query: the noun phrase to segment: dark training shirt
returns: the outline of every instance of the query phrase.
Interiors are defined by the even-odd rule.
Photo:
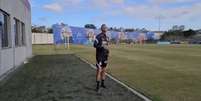
[[[97,35],[96,38],[95,43],[94,41],[94,46],[96,49],[96,57],[101,57],[99,58],[103,57],[101,58],[105,57],[108,57],[109,51],[108,47],[109,43],[109,39],[106,35],[106,34],[101,33]]]

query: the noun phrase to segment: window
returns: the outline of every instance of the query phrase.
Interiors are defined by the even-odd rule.
[[[25,34],[25,25],[22,21],[21,23],[21,27],[22,37],[21,36],[22,40],[22,45],[26,45]]]
[[[20,45],[19,42],[19,32],[20,34],[19,30],[20,32],[19,27],[19,20],[15,19],[14,20],[14,26],[15,40],[15,46],[19,46]]]
[[[1,43],[3,48],[9,47],[9,33],[8,29],[9,21],[9,15],[6,13],[0,10],[0,29]]]
[[[26,44],[25,41],[25,24],[24,23],[19,21],[18,19],[14,18],[14,26],[15,40],[15,46],[22,46]]]

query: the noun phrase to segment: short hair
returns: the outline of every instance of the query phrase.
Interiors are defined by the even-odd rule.
[[[107,27],[106,24],[102,24],[101,26],[101,30],[103,27]]]

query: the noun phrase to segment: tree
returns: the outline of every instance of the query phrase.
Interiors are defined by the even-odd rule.
[[[179,26],[179,30],[182,31],[186,30],[185,29],[185,27],[186,26],[183,25]]]
[[[87,24],[83,27],[87,28],[92,29],[97,29],[95,25],[93,24]]]
[[[192,38],[192,36],[196,35],[196,31],[195,31],[191,29],[184,31],[183,32],[180,28],[180,30],[170,30],[166,32],[161,36],[161,40],[186,40],[184,39]]]
[[[111,27],[107,30],[112,31],[113,31],[113,28]]]
[[[32,28],[31,28],[33,33],[46,33],[47,31],[47,30],[46,26],[39,26],[33,25]]]
[[[132,28],[128,28],[124,30],[126,31],[124,32],[134,32],[136,30]]]
[[[49,33],[53,33],[53,29],[51,28],[47,28],[47,32]]]
[[[188,37],[196,35],[196,32],[194,30],[190,29],[188,30],[183,32],[185,38],[186,37],[187,38]]]
[[[184,31],[185,30],[185,26],[183,25],[178,26],[180,25],[174,25],[171,30],[174,31]]]
[[[142,27],[141,32],[147,32],[149,31],[145,28],[143,28]]]

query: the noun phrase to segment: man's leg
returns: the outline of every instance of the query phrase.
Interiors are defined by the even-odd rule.
[[[96,81],[100,81],[101,80],[101,76],[102,70],[101,68],[97,68],[96,75]]]
[[[105,84],[104,83],[106,76],[106,67],[103,67],[101,73],[101,87],[106,88]]]
[[[97,81],[96,90],[98,91],[100,87],[100,83],[101,77],[102,68],[98,67],[97,66],[96,77],[96,83]]]
[[[101,73],[101,80],[105,80],[106,76],[106,67],[103,67]]]

